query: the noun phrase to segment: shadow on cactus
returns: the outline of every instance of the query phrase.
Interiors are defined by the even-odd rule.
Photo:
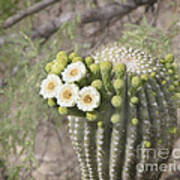
[[[94,53],[91,57],[81,58],[74,52],[68,55],[63,51],[58,53],[55,60],[47,64],[45,69],[48,73],[47,78],[42,81],[40,93],[48,102],[49,106],[54,106],[58,108],[59,113],[68,117],[69,125],[69,131],[74,149],[77,154],[81,169],[81,176],[82,180],[149,180],[155,180],[161,178],[161,170],[152,169],[152,166],[147,167],[146,165],[155,164],[159,167],[162,163],[167,162],[171,152],[174,139],[177,132],[177,122],[176,105],[172,98],[179,95],[179,83],[176,65],[172,54],[168,54],[164,59],[158,59],[138,49],[136,50],[129,47],[123,47],[118,42],[105,47]],[[164,158],[157,156],[157,152],[163,149],[168,149],[168,157]]]

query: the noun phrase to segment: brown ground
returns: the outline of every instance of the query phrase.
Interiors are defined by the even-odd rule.
[[[79,180],[80,178],[79,173],[79,169],[76,157],[72,149],[70,140],[68,135],[68,131],[67,127],[58,128],[53,125],[49,122],[45,122],[40,124],[39,128],[39,132],[36,139],[35,151],[36,157],[39,161],[40,163],[39,167],[35,170],[33,174],[36,180],[69,180],[73,178],[73,180]]]

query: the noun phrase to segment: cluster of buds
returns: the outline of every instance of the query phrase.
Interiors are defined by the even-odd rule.
[[[145,180],[156,179],[160,176],[160,172],[138,172],[136,168],[137,163],[146,164],[153,161],[159,164],[163,163],[162,159],[147,157],[144,151],[137,155],[137,148],[144,149],[172,148],[173,140],[177,132],[177,108],[172,97],[180,98],[180,84],[177,67],[174,61],[174,56],[170,53],[163,59],[158,59],[140,50],[135,50],[129,47],[123,47],[118,43],[114,43],[101,49],[90,56],[83,58],[74,52],[68,54],[63,51],[58,53],[56,59],[46,65],[46,70],[48,74],[47,78],[42,81],[40,93],[48,102],[49,106],[53,106],[58,107],[59,113],[68,117],[69,123],[69,130],[73,146],[77,154],[81,168],[82,176],[82,180],[135,180]]]

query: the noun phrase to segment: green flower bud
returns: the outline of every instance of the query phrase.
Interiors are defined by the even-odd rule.
[[[168,63],[165,64],[166,69],[168,69],[172,68],[172,64]]]
[[[91,84],[91,86],[95,87],[97,90],[101,90],[103,86],[103,84],[102,80],[98,79],[96,80],[94,80]]]
[[[99,64],[95,64],[95,63],[91,65],[90,66],[90,71],[94,74],[96,75],[100,73],[100,69]]]
[[[124,87],[125,85],[123,80],[121,79],[116,79],[113,83],[114,88],[117,92],[121,91]]]
[[[168,73],[171,75],[175,73],[174,72],[172,69],[168,69]]]
[[[170,92],[174,92],[175,90],[175,86],[174,85],[170,85],[168,89]]]
[[[167,83],[166,79],[165,81],[164,79],[162,82],[163,85],[166,85]]]
[[[110,61],[104,61],[100,62],[100,67],[101,71],[111,71],[112,69],[112,65]]]
[[[64,107],[59,107],[58,110],[61,115],[67,115],[68,113],[68,109]]]
[[[180,100],[180,93],[177,93],[175,94],[176,100]]]
[[[164,59],[160,59],[160,63],[165,64],[166,61]]]
[[[101,121],[100,120],[97,124],[99,128],[102,128],[103,126],[103,122]]]
[[[51,68],[53,64],[52,62],[51,62],[47,64],[45,68],[46,72],[50,72],[51,70]]]
[[[171,128],[169,130],[170,135],[171,134],[176,134],[177,132],[177,128],[175,127]]]
[[[99,115],[98,113],[94,111],[95,112],[88,112],[86,113],[86,117],[89,121],[93,121],[97,120],[97,119]]]
[[[70,52],[69,58],[70,60],[74,59],[74,58],[79,56],[76,52],[72,52],[71,54]]]
[[[126,65],[124,64],[117,64],[114,68],[114,73],[115,71],[116,78],[120,78],[124,76],[126,69]]]
[[[144,81],[148,81],[148,75],[147,74],[143,74],[142,76],[141,74],[141,79]]]
[[[120,123],[121,117],[117,112],[115,115],[114,113],[111,117],[111,122],[114,124],[118,123],[119,121]]]
[[[56,59],[57,61],[58,59],[64,57],[62,58],[68,59],[67,54],[65,51],[61,51],[57,54]]]
[[[65,68],[63,64],[54,64],[51,69],[51,73],[53,73],[59,75],[60,75],[60,74],[64,69]]]
[[[85,63],[86,61],[87,66],[89,66],[94,63],[94,59],[91,57],[89,56],[85,58]]]
[[[133,118],[131,121],[133,125],[136,125],[134,126],[138,125],[139,121],[137,118]]]
[[[175,87],[179,87],[179,81],[174,81],[173,84]]]
[[[132,85],[134,88],[138,88],[141,84],[141,80],[138,76],[134,76],[131,81]]]
[[[173,54],[168,54],[165,59],[167,61],[165,62],[172,63],[174,62],[174,58]]]
[[[130,101],[132,104],[138,104],[139,100],[138,98],[134,96],[134,97],[131,98]]]
[[[54,99],[53,98],[49,98],[48,100],[48,104],[51,108],[52,107],[56,106],[56,103]]]
[[[156,74],[156,72],[152,72],[151,75],[152,78],[155,78]]]
[[[156,92],[152,92],[152,94],[155,98],[157,95],[157,93]]]
[[[121,96],[113,96],[111,100],[111,104],[116,108],[117,108],[121,107],[123,102]]]
[[[170,76],[166,77],[167,81],[170,81],[172,79],[169,77]]]
[[[179,64],[174,63],[172,66],[172,67],[175,73],[177,71],[179,66],[177,65]]]
[[[99,128],[102,128],[104,124],[102,121],[99,121],[97,124]]]
[[[74,57],[72,60],[73,63],[80,61],[82,62],[84,60],[80,57]]]
[[[146,148],[150,148],[152,145],[150,141],[145,141],[145,146]]]
[[[176,76],[175,74],[173,78],[175,79],[173,80],[178,80],[179,78],[180,77],[176,74]]]
[[[62,65],[66,66],[68,62],[68,59],[67,59],[63,57],[59,57],[56,61],[58,64],[62,64]]]

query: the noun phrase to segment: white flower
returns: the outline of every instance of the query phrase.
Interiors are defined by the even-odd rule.
[[[97,89],[91,86],[87,86],[89,87],[84,87],[79,93],[79,97],[77,103],[78,108],[83,111],[92,111],[100,105],[100,98],[101,100],[100,93],[96,90]]]
[[[61,86],[62,84],[61,80],[57,75],[53,74],[49,74],[46,79],[43,80],[41,84],[41,88],[40,93],[43,97],[44,99],[51,98],[55,97],[58,90]]]
[[[86,72],[86,68],[84,64],[82,62],[78,61],[79,62],[72,63],[69,65],[67,67],[63,73],[62,74],[63,79],[64,81],[69,83],[81,80],[84,76],[85,78]]]
[[[78,98],[79,90],[78,86],[74,84],[66,84],[62,86],[59,91],[56,97],[57,99],[57,104],[58,104],[63,107],[73,107],[76,103]]]

